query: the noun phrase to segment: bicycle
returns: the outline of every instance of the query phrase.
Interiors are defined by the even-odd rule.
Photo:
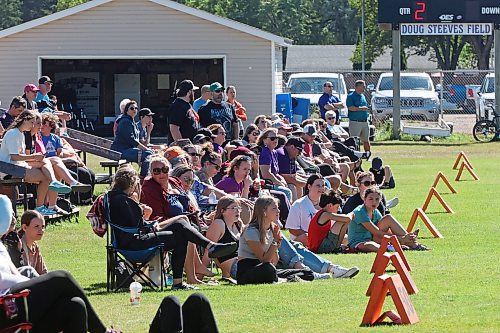
[[[500,122],[500,114],[497,114],[492,104],[488,104],[488,106],[492,111],[493,120],[488,119],[490,118],[487,114],[486,119],[479,120],[475,124],[472,131],[474,139],[480,142],[489,142],[496,141],[500,140],[500,127],[496,125]]]

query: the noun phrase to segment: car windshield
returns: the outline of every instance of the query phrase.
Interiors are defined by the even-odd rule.
[[[339,93],[339,82],[337,78],[319,77],[313,78],[291,78],[288,85],[291,93],[298,94],[323,94],[323,87],[324,83],[328,81],[332,83],[334,93]],[[340,93],[345,93],[344,87],[342,84],[340,88]]]
[[[417,76],[401,76],[401,86],[400,84],[402,90],[432,90],[432,85],[430,79],[425,77]],[[382,77],[378,90],[382,91],[383,90],[393,90],[393,82],[392,77]]]
[[[495,78],[493,77],[490,77],[486,78],[484,83],[482,89],[481,89],[483,93],[493,93],[495,89]]]

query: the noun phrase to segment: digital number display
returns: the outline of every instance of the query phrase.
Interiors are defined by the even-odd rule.
[[[500,0],[400,0],[379,0],[378,5],[378,22],[395,24],[404,23],[441,23],[445,22],[456,23],[489,23],[500,24]]]

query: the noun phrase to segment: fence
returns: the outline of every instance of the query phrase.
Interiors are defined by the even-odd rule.
[[[477,92],[491,71],[465,70],[447,71],[433,70],[423,72],[407,71],[401,72],[401,103],[400,114],[403,133],[422,135],[447,135],[450,131],[468,133],[472,133],[472,127],[480,113]],[[354,88],[354,83],[358,80],[364,79],[368,89],[364,92],[369,104],[372,121],[378,126],[386,126],[393,121],[393,95],[392,72],[372,71],[352,71],[337,73],[316,73],[282,72],[282,82],[277,82],[276,91],[289,91],[293,96],[309,98],[311,103],[310,112],[317,112],[317,101],[323,92],[323,85],[325,81],[332,81],[334,88],[334,94],[338,95],[344,103],[348,92]],[[347,117],[347,109],[343,109],[342,115]]]

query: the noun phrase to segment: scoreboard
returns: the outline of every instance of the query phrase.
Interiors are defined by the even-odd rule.
[[[487,23],[500,24],[500,0],[379,0],[378,5],[378,23],[389,23],[393,24],[408,23]]]

